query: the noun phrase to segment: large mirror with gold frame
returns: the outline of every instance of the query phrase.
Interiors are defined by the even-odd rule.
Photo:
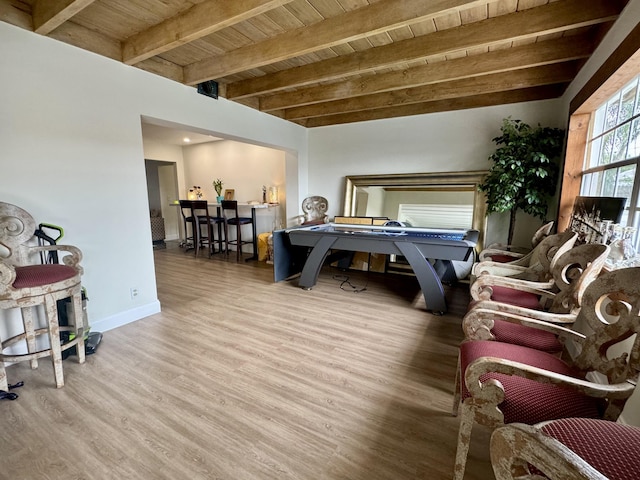
[[[404,222],[413,226],[431,228],[472,228],[480,231],[478,250],[482,249],[486,224],[486,202],[484,194],[478,190],[478,186],[485,178],[487,171],[472,171],[468,172],[452,172],[370,175],[346,176],[344,204],[344,216],[352,216],[385,217]]]

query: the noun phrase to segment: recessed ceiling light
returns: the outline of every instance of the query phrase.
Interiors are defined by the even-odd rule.
[[[188,143],[192,140],[188,137],[184,137],[183,140],[184,143]]]

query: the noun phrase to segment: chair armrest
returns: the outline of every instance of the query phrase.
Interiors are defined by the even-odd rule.
[[[543,268],[540,264],[530,267],[512,264],[508,264],[486,260],[473,264],[472,270],[472,274],[478,277],[485,274],[507,277],[513,277],[537,281],[543,273]]]
[[[549,478],[561,478],[565,480],[608,480],[605,476],[564,444],[552,437],[544,434],[540,429],[540,424],[533,426],[517,423],[512,423],[496,429],[491,436],[490,448],[491,460],[496,480],[514,480],[514,467],[529,474],[519,478],[548,478],[530,474],[532,465],[539,471],[545,472]]]
[[[1,261],[0,262],[0,285],[4,291],[6,287],[13,285],[16,276],[15,269]]]
[[[484,249],[479,255],[479,260],[481,261],[490,260],[492,255],[501,255],[511,257],[515,260],[523,257],[529,252],[525,249],[516,249],[506,250],[511,246],[501,245],[500,247],[496,247],[490,246]]]
[[[483,274],[479,276],[470,288],[470,292],[472,299],[476,301],[483,300],[490,300],[492,291],[490,287],[499,286],[527,292],[546,297],[552,297],[556,294],[550,290],[556,285],[552,279],[546,282],[535,282],[507,277]]]
[[[82,257],[81,251],[77,247],[69,245],[49,245],[45,246],[32,246],[28,248],[28,253],[35,253],[51,251],[65,252],[69,255],[64,255],[61,260],[66,265],[75,267],[81,274],[83,270],[80,264]]]
[[[562,325],[572,324],[578,315],[572,314],[554,314],[517,307],[513,307],[513,312],[473,307],[463,318],[462,326],[466,338],[472,340],[495,340],[492,331],[495,319],[534,328],[552,333],[564,339],[572,339],[579,343],[584,341],[586,336]],[[517,314],[514,310],[525,310],[526,314]]]
[[[594,398],[623,399],[629,398],[636,387],[628,382],[624,382],[616,384],[602,384],[549,371],[519,362],[493,357],[480,357],[472,362],[464,373],[465,380],[467,388],[475,398],[485,398],[484,384],[480,380],[481,376],[488,373],[499,373],[509,375],[514,375],[543,383],[548,383],[567,387]],[[498,384],[503,391],[502,386],[494,380],[494,385]]]

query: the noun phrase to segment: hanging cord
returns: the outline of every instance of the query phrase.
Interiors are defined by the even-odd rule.
[[[342,275],[333,275],[333,279],[341,282],[340,289],[346,291],[350,292],[357,293],[367,290],[367,285],[368,283],[361,287],[351,284],[348,276]]]

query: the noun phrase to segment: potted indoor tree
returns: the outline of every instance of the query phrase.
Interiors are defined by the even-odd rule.
[[[224,198],[222,194],[223,183],[221,179],[217,178],[212,183],[212,184],[217,195],[217,203],[221,203]]]
[[[508,244],[512,244],[517,211],[521,210],[533,216],[545,219],[549,200],[555,194],[559,169],[558,161],[563,149],[564,129],[537,126],[533,128],[520,120],[513,120],[509,117],[503,120],[501,135],[492,140],[499,147],[489,158],[493,163],[485,180],[477,187],[486,194],[487,213],[510,211]]]

